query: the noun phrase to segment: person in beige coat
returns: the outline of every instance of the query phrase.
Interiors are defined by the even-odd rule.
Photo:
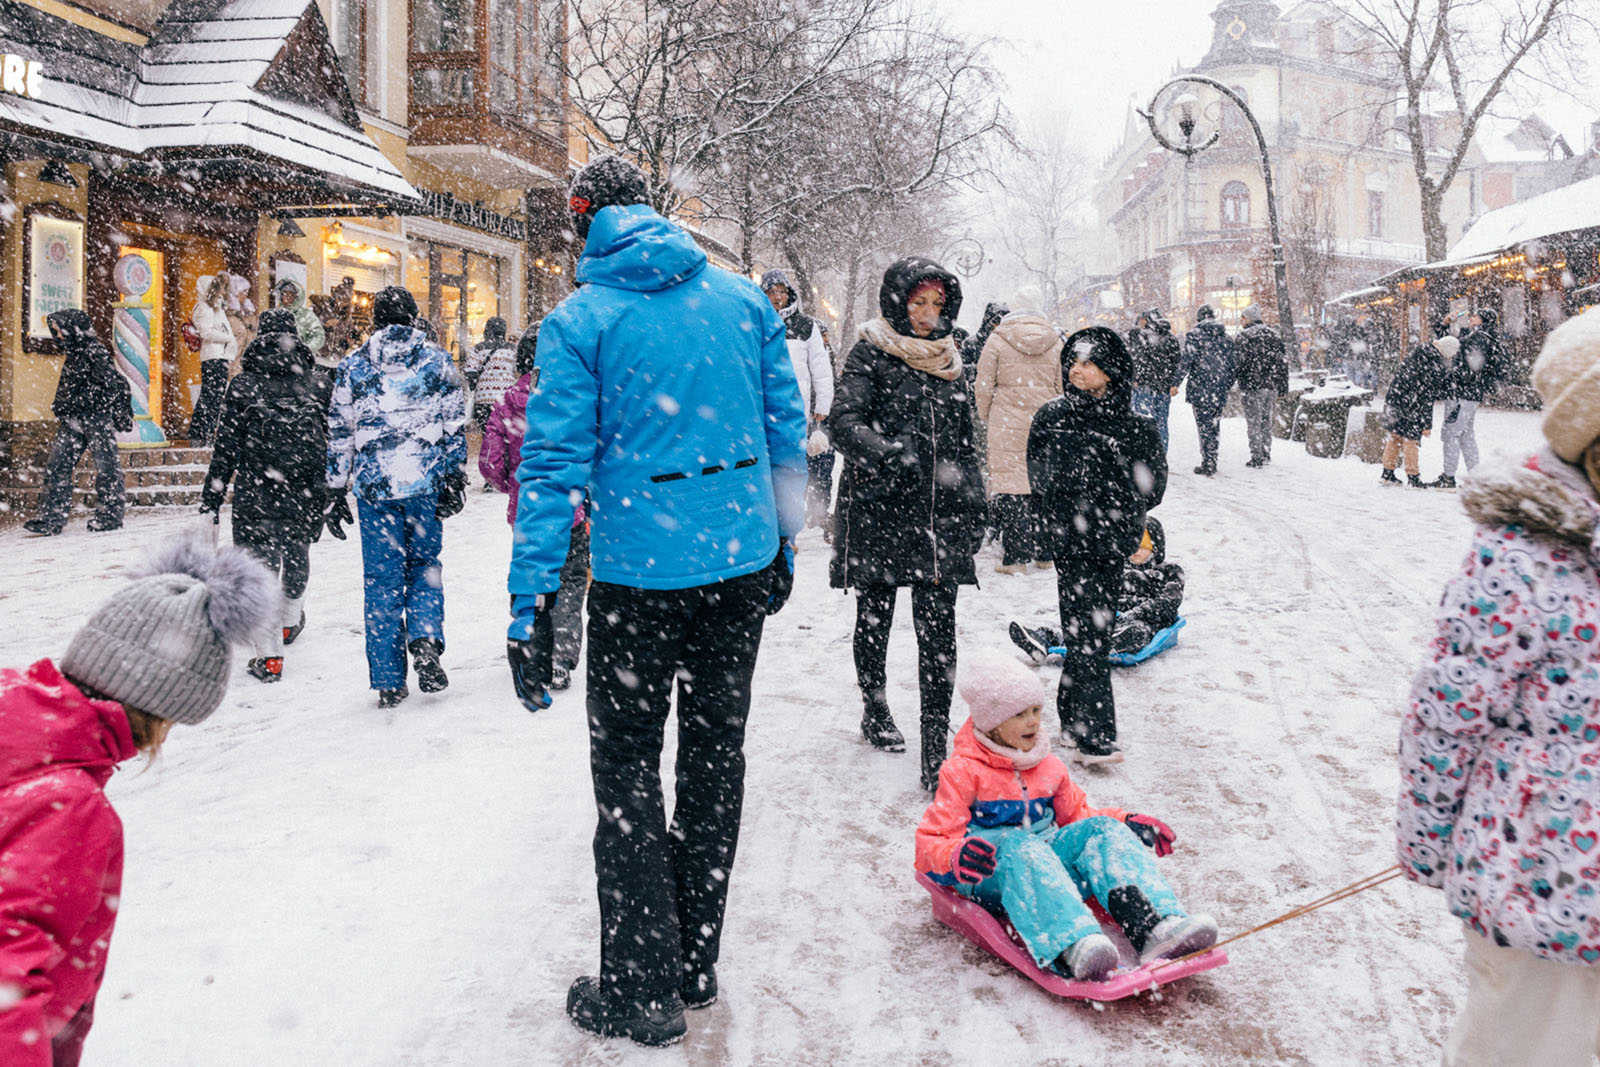
[[[1062,394],[1060,353],[1063,341],[1058,328],[1041,312],[1042,300],[1037,289],[1028,288],[1017,294],[1010,303],[1011,310],[992,331],[981,352],[976,370],[975,395],[977,414],[988,429],[988,486],[1000,527],[1003,555],[996,571],[1016,574],[1035,561],[1041,569],[1051,565],[1043,540],[1037,536],[1026,458],[1027,442],[1034,414],[1042,405]]]

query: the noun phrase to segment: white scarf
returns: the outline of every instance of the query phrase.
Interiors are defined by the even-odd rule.
[[[974,735],[981,745],[1011,761],[1018,771],[1026,770],[1038,765],[1050,753],[1050,743],[1046,732],[1042,727],[1038,732],[1033,748],[1027,751],[1018,750],[998,742],[974,726]]]

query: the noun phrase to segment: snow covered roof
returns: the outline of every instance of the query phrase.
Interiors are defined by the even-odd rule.
[[[1540,238],[1576,230],[1600,227],[1600,175],[1498,209],[1482,216],[1449,251],[1444,264],[1459,265],[1465,261],[1486,256]]]
[[[283,161],[357,192],[415,201],[419,194],[366,135],[342,79],[319,74],[339,69],[325,27],[313,0],[176,0],[144,47],[105,38],[11,0],[0,0],[5,35],[17,38],[6,47],[39,59],[46,69],[40,98],[0,94],[0,122],[47,131],[53,136],[89,142],[126,156],[211,156],[243,152]]]
[[[1518,119],[1506,119],[1486,114],[1480,121],[1475,138],[1475,145],[1488,163],[1542,163],[1569,158],[1574,154],[1565,138],[1536,113]]]

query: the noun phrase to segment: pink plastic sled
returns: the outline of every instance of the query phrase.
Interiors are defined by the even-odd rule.
[[[1096,907],[1104,932],[1117,944],[1123,965],[1108,978],[1099,982],[1078,981],[1038,967],[1010,925],[976,902],[938,884],[919,871],[917,881],[931,893],[934,918],[1006,962],[1046,990],[1061,997],[1097,1001],[1118,1000],[1228,963],[1226,952],[1219,948],[1179,963],[1162,960],[1139,966],[1136,953],[1115,923]]]

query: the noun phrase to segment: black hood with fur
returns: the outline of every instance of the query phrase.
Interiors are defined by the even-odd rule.
[[[961,285],[955,275],[934,261],[921,257],[905,257],[895,262],[885,271],[879,294],[880,312],[896,332],[906,336],[914,336],[906,306],[910,294],[922,282],[932,280],[942,283],[945,293],[945,303],[942,316],[928,339],[939,339],[951,334],[962,303]]]

